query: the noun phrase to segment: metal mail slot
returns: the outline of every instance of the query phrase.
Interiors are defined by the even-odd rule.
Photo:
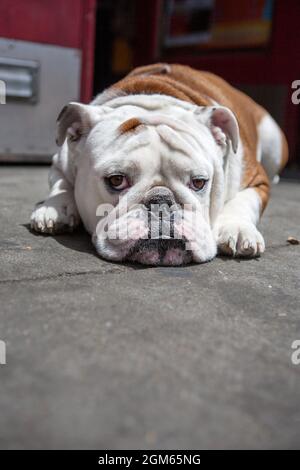
[[[5,83],[6,101],[8,102],[19,101],[33,104],[38,101],[39,66],[38,62],[30,60],[24,60],[8,58],[0,58],[0,79]]]

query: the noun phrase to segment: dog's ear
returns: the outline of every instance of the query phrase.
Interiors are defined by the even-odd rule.
[[[97,122],[101,114],[100,110],[98,106],[86,105],[74,102],[71,102],[62,109],[57,119],[57,131],[56,142],[60,147],[64,142],[67,136],[69,136],[71,141],[78,141],[83,136],[87,136],[91,129]]]
[[[232,148],[234,153],[236,153],[238,148],[239,138],[239,128],[237,120],[233,112],[229,108],[220,106],[220,107],[213,106],[215,107],[197,107],[195,111],[196,114],[209,128],[218,145],[224,146],[228,138],[231,142]]]

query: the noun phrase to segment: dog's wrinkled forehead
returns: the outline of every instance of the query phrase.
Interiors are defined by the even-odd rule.
[[[199,148],[205,151],[209,150],[208,145],[213,146],[213,140],[211,134],[207,128],[203,126],[200,130],[192,116],[190,122],[185,122],[177,118],[156,113],[151,115],[145,114],[127,117],[121,120],[120,117],[116,120],[112,115],[110,120],[103,120],[96,125],[89,139],[91,146],[96,145],[101,145],[104,151],[109,145],[111,152],[122,147],[123,151],[129,151],[133,143],[143,146],[157,144],[158,141],[165,144],[173,150],[182,152],[188,155],[192,155],[195,151],[199,152]]]
[[[168,116],[156,114],[155,115],[140,118],[136,117],[128,119],[121,124],[118,129],[118,133],[124,140],[124,148],[130,149],[131,145],[137,143],[142,146],[151,146],[155,151],[155,147],[165,160],[171,160],[173,166],[183,167],[186,163],[188,170],[193,160],[195,165],[205,159],[210,167],[210,158],[215,151],[215,143],[208,128],[203,126],[199,131],[199,126],[193,126],[178,119]]]

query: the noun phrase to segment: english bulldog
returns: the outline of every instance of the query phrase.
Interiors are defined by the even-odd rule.
[[[270,185],[288,160],[288,147],[284,135],[272,117],[249,97],[212,73],[197,70],[181,65],[156,64],[138,68],[99,95],[88,105],[73,102],[64,107],[57,119],[57,143],[60,148],[54,157],[49,176],[50,193],[47,199],[36,206],[31,217],[31,228],[37,232],[53,234],[74,230],[81,222],[90,234],[97,252],[103,258],[116,262],[131,261],[152,265],[179,265],[191,262],[202,263],[213,259],[217,253],[234,257],[258,257],[265,251],[264,238],[256,227],[269,198]]]

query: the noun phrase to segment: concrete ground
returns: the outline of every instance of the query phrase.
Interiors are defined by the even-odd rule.
[[[286,244],[287,236],[300,237],[300,184],[285,182],[274,188],[272,201],[263,220],[262,227],[268,249],[261,259],[244,261],[219,258],[210,263],[179,268],[145,268],[108,263],[97,257],[86,232],[54,237],[33,235],[27,227],[33,204],[46,195],[48,169],[35,167],[0,167],[0,339],[7,343],[7,364],[0,367],[0,448],[176,448],[180,449],[223,448],[300,448],[300,366],[292,363],[292,342],[300,338],[300,247]]]

